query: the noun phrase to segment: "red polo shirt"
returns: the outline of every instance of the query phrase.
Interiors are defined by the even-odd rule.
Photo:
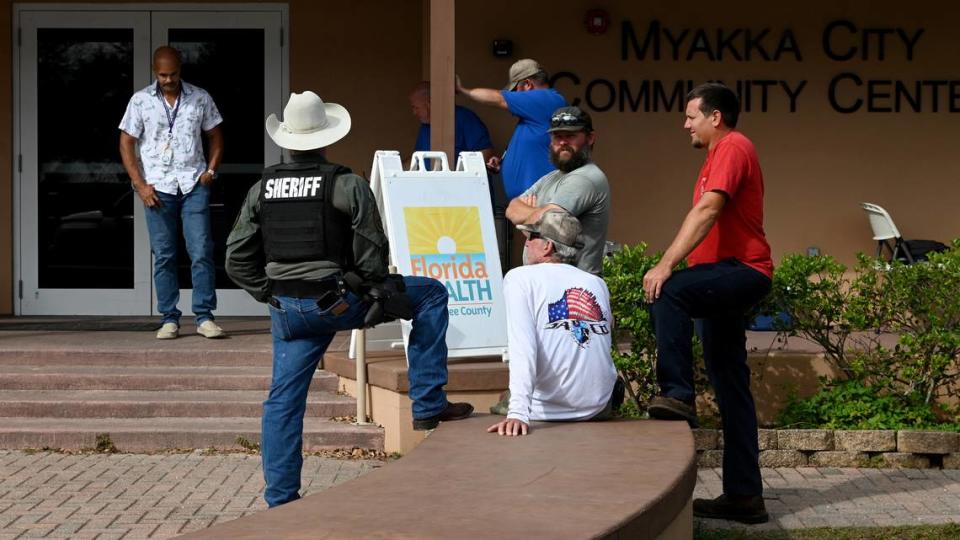
[[[706,160],[701,169],[694,189],[693,202],[695,206],[705,192],[718,191],[727,194],[727,200],[717,220],[705,238],[686,258],[690,266],[721,261],[732,257],[772,278],[773,264],[763,228],[763,197],[764,187],[762,173],[753,143],[738,131],[732,131],[721,139],[708,153]]]

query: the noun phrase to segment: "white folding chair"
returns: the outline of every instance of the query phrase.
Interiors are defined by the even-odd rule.
[[[890,251],[890,260],[899,260],[911,265],[918,261],[925,261],[930,253],[946,251],[950,247],[935,240],[908,240],[904,239],[887,211],[878,205],[870,203],[860,203],[867,214],[874,234],[874,240],[878,241],[877,257],[881,258],[884,248]]]
[[[883,208],[876,204],[864,202],[860,205],[867,214],[874,235],[873,239],[878,242],[876,257],[881,257],[885,248],[890,251],[892,261],[902,257],[909,265],[915,261],[906,246],[902,236],[888,212]]]

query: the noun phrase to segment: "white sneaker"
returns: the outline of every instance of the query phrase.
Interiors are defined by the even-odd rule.
[[[225,331],[212,320],[206,320],[197,327],[197,333],[207,338],[212,339],[225,337],[226,335]]]
[[[174,339],[178,337],[179,333],[179,327],[176,323],[170,322],[165,322],[158,331],[156,335],[156,339]]]

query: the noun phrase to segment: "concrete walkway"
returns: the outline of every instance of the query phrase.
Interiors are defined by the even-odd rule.
[[[265,509],[259,456],[238,454],[221,455],[183,454],[151,455],[127,454],[101,455],[75,455],[41,452],[0,451],[0,540],[43,537],[50,538],[101,539],[168,538]],[[797,468],[793,469],[763,469],[768,509],[774,519],[752,529],[909,525],[960,522],[960,471]],[[304,487],[309,494],[357,477],[379,467],[385,463],[308,457],[304,463]],[[712,498],[721,492],[719,470],[701,469],[695,496]],[[706,528],[731,527],[726,521],[702,520]]]

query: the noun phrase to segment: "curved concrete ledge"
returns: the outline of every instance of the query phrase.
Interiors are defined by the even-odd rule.
[[[696,480],[694,440],[685,422],[617,421],[590,423],[535,423],[531,436],[508,439],[484,432],[497,417],[482,415],[467,420],[442,424],[417,449],[398,461],[355,480],[283,506],[193,533],[183,538],[226,539],[299,538],[322,539],[483,539],[692,538],[690,502]]]

